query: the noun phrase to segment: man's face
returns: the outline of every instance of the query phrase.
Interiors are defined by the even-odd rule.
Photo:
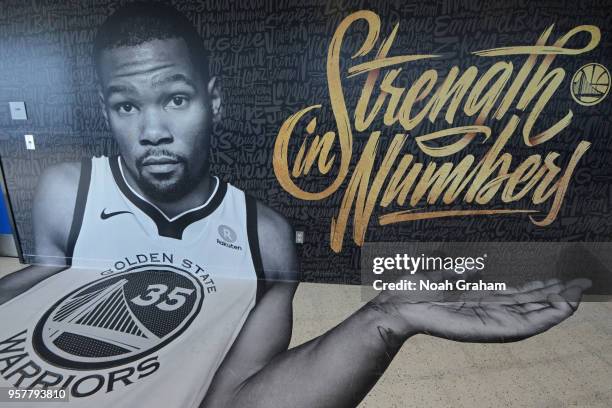
[[[173,201],[191,191],[207,170],[212,117],[210,93],[208,87],[190,59],[186,43],[181,39],[150,40],[137,46],[120,47],[102,51],[99,68],[101,84],[100,94],[108,124],[119,146],[122,159],[131,177],[142,191],[154,199],[162,201]],[[212,90],[214,80],[209,84]]]

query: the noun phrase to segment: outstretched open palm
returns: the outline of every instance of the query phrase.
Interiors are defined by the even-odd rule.
[[[428,334],[457,341],[472,342],[505,342],[521,340],[547,330],[572,315],[577,308],[583,291],[590,287],[591,283],[588,279],[575,279],[564,283],[556,278],[545,282],[539,281],[530,283],[520,288],[507,290],[503,292],[485,292],[476,300],[461,302],[415,301],[402,292],[382,292],[375,301],[379,307],[403,321],[406,325],[403,330]]]

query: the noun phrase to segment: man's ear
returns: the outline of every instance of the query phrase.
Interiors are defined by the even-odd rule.
[[[110,126],[107,112],[106,107],[105,99],[101,88],[99,86],[98,89],[98,100],[100,109],[105,120],[106,125],[109,130]]]
[[[218,123],[221,119],[221,95],[219,82],[217,77],[212,77],[208,84],[208,94],[210,99],[212,114],[213,123]]]

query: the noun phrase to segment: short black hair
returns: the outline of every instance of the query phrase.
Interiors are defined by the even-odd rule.
[[[100,79],[100,58],[103,50],[126,46],[135,46],[153,40],[160,40],[174,38],[180,38],[184,40],[187,46],[190,58],[205,82],[209,80],[208,51],[204,45],[203,40],[189,19],[173,7],[160,2],[152,2],[138,1],[124,6],[118,9],[105,20],[98,30],[94,40],[93,57],[96,71]]]

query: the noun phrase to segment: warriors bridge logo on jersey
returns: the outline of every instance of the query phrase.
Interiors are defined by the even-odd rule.
[[[101,278],[80,287],[59,299],[48,309],[31,329],[24,330],[0,342],[0,374],[15,387],[59,387],[68,389],[73,397],[85,397],[101,391],[108,392],[154,373],[160,366],[156,352],[170,343],[186,330],[203,308],[204,295],[216,292],[214,282],[203,268],[186,259],[181,260],[178,265],[150,264],[151,259],[175,263],[172,254],[140,254],[131,258],[124,258],[114,263],[115,268],[104,271]],[[57,369],[44,370],[48,364]]]
[[[169,266],[140,266],[119,274],[109,276],[77,290],[60,300],[41,319],[35,329],[33,343],[36,351],[47,360],[61,366],[78,369],[88,368],[108,368],[127,363],[149,354],[165,345],[187,328],[202,306],[203,290],[201,283],[189,274]]]

